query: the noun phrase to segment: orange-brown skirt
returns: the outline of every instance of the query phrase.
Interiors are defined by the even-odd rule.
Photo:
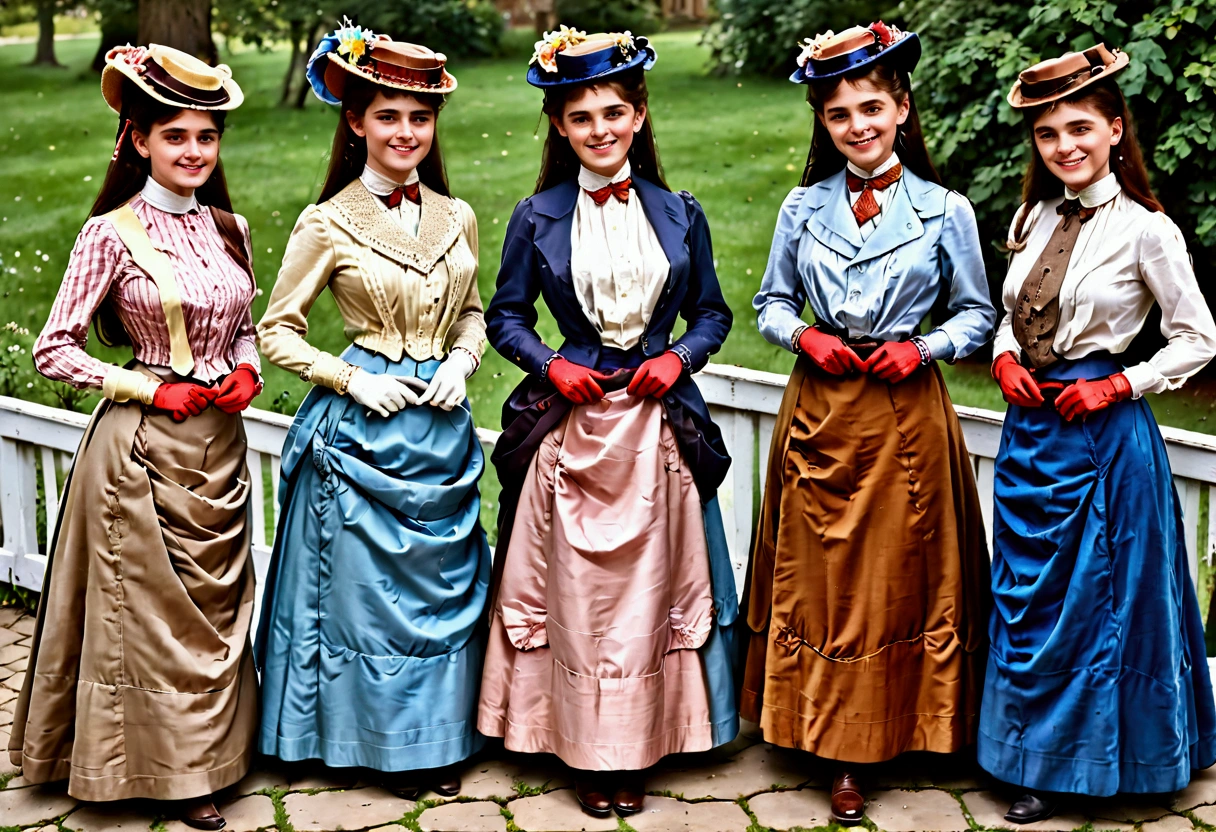
[[[830,377],[801,356],[792,374],[774,432],[765,494],[744,603],[750,631],[741,703],[741,715],[760,724],[767,742],[849,762],[879,762],[909,751],[953,752],[974,741],[986,658],[987,613],[990,607],[989,565],[977,492],[961,429],[937,366],[919,370],[902,383],[889,384],[872,376]]]

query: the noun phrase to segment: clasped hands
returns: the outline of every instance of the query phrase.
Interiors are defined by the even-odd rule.
[[[1057,396],[1054,405],[1058,413],[1069,422],[1077,418],[1084,419],[1090,414],[1131,397],[1132,393],[1130,384],[1124,373],[1118,373],[1096,381],[1079,379],[1065,386]],[[1021,365],[1013,353],[1006,351],[996,358],[992,366],[992,374],[1000,386],[1004,398],[1008,403],[1030,408],[1039,408],[1045,400],[1041,390],[1031,371]]]
[[[806,327],[799,336],[798,347],[814,363],[824,371],[833,375],[844,375],[856,373],[869,373],[885,381],[892,383],[902,382],[922,364],[920,351],[912,341],[898,342],[887,342],[878,347],[868,360],[863,360],[839,337],[825,333],[814,327]]]
[[[385,417],[406,407],[429,404],[449,412],[466,398],[466,381],[476,368],[473,356],[463,349],[453,349],[440,365],[429,383],[411,376],[369,373],[359,369],[348,379],[347,392],[356,402]]]
[[[608,375],[558,357],[549,364],[547,377],[562,396],[575,404],[581,405],[597,402],[603,398],[604,392],[599,383],[610,379]],[[627,394],[642,397],[649,396],[660,398],[666,394],[678,380],[684,368],[681,358],[673,352],[666,352],[661,355],[643,362],[637,369],[627,388]]]
[[[245,410],[260,391],[260,381],[257,371],[251,365],[242,363],[224,378],[218,386],[210,387],[191,382],[165,382],[158,385],[153,396],[152,407],[169,414],[175,422],[182,422],[189,417],[198,415],[209,406],[213,405],[222,412],[233,414]]]

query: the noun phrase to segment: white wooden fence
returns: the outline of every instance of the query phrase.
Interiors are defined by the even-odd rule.
[[[0,526],[4,531],[0,555],[0,580],[40,591],[47,557],[39,552],[38,540],[51,537],[46,524],[53,526],[63,482],[89,418],[84,415],[0,396]],[[698,383],[722,432],[735,463],[719,494],[737,583],[741,588],[770,439],[786,382],[786,376],[713,364],[697,376]],[[1197,579],[1200,556],[1210,564],[1216,547],[1216,525],[1201,517],[1201,494],[1207,490],[1210,506],[1216,503],[1216,437],[1169,428],[1162,428],[1183,507],[1192,577]],[[255,562],[259,579],[264,575],[274,531],[273,520],[278,514],[279,457],[291,419],[252,408],[244,416],[249,445],[248,460],[255,498],[252,511]],[[974,465],[987,528],[991,534],[993,463],[998,447],[1003,414],[977,408],[957,407]],[[499,434],[479,428],[479,436],[488,456]],[[262,503],[265,476],[270,476],[269,505]]]

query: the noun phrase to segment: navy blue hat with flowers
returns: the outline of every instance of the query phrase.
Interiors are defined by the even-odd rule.
[[[867,27],[856,26],[837,34],[830,31],[799,43],[801,52],[798,58],[798,69],[789,77],[792,82],[804,84],[818,80],[836,77],[881,61],[910,73],[921,58],[921,45],[917,34],[903,31],[878,21]]]
[[[558,30],[546,33],[543,40],[536,42],[527,77],[528,83],[539,88],[546,89],[600,80],[639,67],[648,71],[655,63],[656,53],[646,37],[635,37],[629,32],[588,34],[563,25]]]

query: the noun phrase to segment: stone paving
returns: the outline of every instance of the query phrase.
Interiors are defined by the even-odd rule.
[[[647,775],[647,809],[625,821],[613,817],[601,820],[582,814],[574,799],[570,774],[556,759],[514,755],[497,748],[470,762],[463,776],[463,793],[453,800],[426,793],[417,801],[403,800],[372,784],[366,772],[307,766],[286,766],[262,759],[246,779],[219,797],[230,832],[355,832],[359,830],[438,832],[797,832],[828,827],[830,771],[811,756],[765,745],[751,729],[725,749],[673,759]],[[1001,818],[1013,795],[966,760],[932,755],[908,755],[891,764],[875,767],[867,775],[872,790],[863,832],[968,832],[991,829],[1019,829],[1028,832],[1185,832],[1192,830],[1216,831],[1216,769],[1200,773],[1186,790],[1176,794],[1077,801],[1064,806],[1056,819],[1015,828]],[[68,796],[62,786],[28,786],[4,754],[0,766],[0,832],[190,832],[183,823],[163,817],[164,806],[145,801],[98,804],[81,803]],[[7,747],[15,698],[23,680],[34,620],[16,610],[0,607],[0,748]]]

